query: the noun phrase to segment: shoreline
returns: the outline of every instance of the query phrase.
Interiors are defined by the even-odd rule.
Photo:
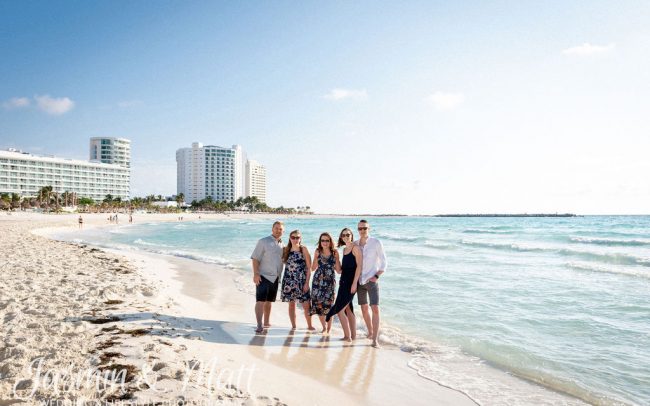
[[[388,333],[388,340],[383,340],[384,343],[399,351],[402,356],[400,362],[408,366],[412,379],[413,373],[424,380],[466,395],[470,399],[490,399],[489,393],[509,393],[516,394],[513,399],[543,400],[543,404],[585,404],[579,398],[538,381],[514,374],[508,370],[492,363],[458,351],[453,351],[451,364],[443,368],[431,368],[426,362],[422,363],[421,352],[433,354],[435,359],[428,361],[437,362],[437,354],[441,354],[441,360],[448,358],[447,347],[415,337],[407,336],[398,329],[388,326],[384,323],[383,335]],[[156,257],[164,257],[171,261],[177,260],[192,261],[190,267],[213,266],[220,269],[218,265],[195,258],[149,251],[145,248],[139,247],[136,252],[144,253]],[[473,378],[458,380],[458,374],[464,374]],[[116,251],[127,256],[135,251]],[[470,386],[465,390],[463,382],[471,382]],[[239,313],[246,315],[249,309],[244,309]],[[148,223],[157,223],[160,219],[153,219]],[[236,219],[251,219],[245,215]],[[288,318],[282,324],[289,325]],[[274,308],[284,305],[279,302]],[[245,318],[244,322],[250,322],[250,318]],[[280,312],[286,314],[286,308]],[[244,277],[244,285],[248,278]],[[274,310],[273,314],[277,314],[278,310]],[[277,218],[271,215],[272,220]],[[253,300],[251,295],[248,300]],[[109,248],[115,250],[120,248]]]
[[[345,346],[333,337],[329,340],[299,329],[292,335],[286,327],[273,327],[265,336],[255,336],[253,323],[252,298],[238,289],[235,280],[239,275],[225,267],[189,259],[146,253],[94,248],[89,245],[48,240],[45,244],[39,237],[55,232],[76,230],[76,215],[56,217],[31,215],[29,219],[5,218],[0,223],[16,225],[43,245],[67,246],[78,255],[87,252],[111,258],[118,267],[130,267],[145,282],[136,289],[126,286],[109,296],[104,290],[100,299],[112,306],[102,311],[92,311],[97,327],[80,313],[75,320],[80,325],[90,324],[88,331],[103,340],[108,337],[115,345],[106,348],[119,350],[121,356],[141,368],[153,349],[155,363],[152,368],[157,371],[166,390],[166,396],[148,390],[131,392],[132,400],[177,399],[174,393],[182,382],[183,371],[172,367],[185,364],[207,366],[209,355],[219,359],[226,357],[225,365],[258,366],[249,391],[210,388],[196,376],[188,380],[193,386],[183,399],[209,399],[213,397],[223,404],[300,404],[308,403],[373,404],[407,401],[414,404],[423,404],[434,398],[437,404],[476,405],[470,398],[457,391],[420,377],[407,365],[408,355],[395,348],[372,349],[367,343]],[[271,320],[276,326],[288,326],[286,304],[276,303]],[[106,226],[104,214],[84,223],[84,229]],[[307,388],[322,387],[312,392],[296,391],[296,386]],[[402,388],[399,392],[391,390],[396,383]],[[145,300],[130,302],[133,295]],[[156,215],[151,221],[167,221]],[[52,330],[48,334],[55,337],[58,331]],[[2,387],[0,393],[6,395],[6,388]],[[127,307],[116,302],[129,302]],[[132,333],[145,329],[145,334]],[[197,279],[213,283],[197,283]],[[121,342],[115,344],[116,335]],[[326,388],[327,397],[321,393]],[[175,214],[168,221],[175,221]],[[88,343],[97,346],[102,343]]]

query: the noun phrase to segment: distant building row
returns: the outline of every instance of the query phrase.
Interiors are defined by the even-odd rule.
[[[50,156],[37,155],[13,149],[0,152],[0,193],[15,193],[27,197],[35,197],[41,188],[49,186],[57,193],[74,192],[80,197],[87,197],[97,201],[103,200],[107,194],[126,200],[130,198],[130,178],[131,146],[130,140],[110,137],[94,137],[90,139],[89,161],[76,160]],[[248,160],[240,145],[234,145],[231,149],[215,146],[204,146],[200,143],[193,143],[191,148],[181,148],[176,152],[177,168],[177,194],[183,193],[186,201],[201,200],[209,196],[216,201],[234,201],[241,197],[255,196],[262,202],[266,202],[266,168],[255,161]]]
[[[201,143],[195,141],[190,148],[179,148],[176,153],[177,169],[177,194],[183,194],[185,202],[199,201],[209,197],[216,201],[233,201],[242,197],[255,196],[262,202],[266,202],[266,168],[255,161],[248,160],[240,145],[234,145],[230,148],[210,145],[205,146]]]

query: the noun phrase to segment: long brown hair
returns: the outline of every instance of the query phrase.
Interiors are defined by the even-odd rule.
[[[293,246],[293,243],[291,237],[292,235],[297,234],[301,236],[301,234],[300,230],[296,229],[296,230],[291,231],[289,235],[289,244],[283,248],[283,253],[282,257],[283,263],[286,263],[288,259],[289,254]],[[300,243],[298,243],[300,250],[301,253],[303,245]]]
[[[330,250],[333,255],[334,249],[334,242],[331,236],[328,232],[323,232],[319,237],[317,247],[317,251],[322,254],[323,250],[323,245],[322,247],[321,240],[323,236],[325,236],[329,238],[330,242]]]
[[[347,228],[343,228],[345,229],[342,229],[339,235],[338,244],[337,242],[337,247],[341,247],[346,245],[342,238],[342,234],[347,231],[350,233],[350,237],[352,242],[354,241],[354,235],[351,229]]]

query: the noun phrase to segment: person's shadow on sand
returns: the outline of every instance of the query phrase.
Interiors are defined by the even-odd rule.
[[[235,344],[251,346],[253,355],[337,387],[345,387],[358,393],[366,393],[374,375],[376,350],[364,344],[362,339],[350,344],[331,337],[299,330],[292,330],[284,328],[272,328],[261,334],[254,333],[255,325],[235,322],[181,317],[149,312],[113,314],[100,318],[67,318],[66,322],[85,321],[95,324],[105,324],[104,332],[110,334],[151,335],[170,338],[200,339],[204,341],[231,345]],[[122,324],[115,325],[116,321]]]

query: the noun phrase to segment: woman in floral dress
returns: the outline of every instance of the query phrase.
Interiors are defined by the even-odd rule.
[[[289,302],[289,317],[292,325],[292,329],[296,329],[296,302],[300,302],[303,306],[305,317],[307,322],[308,330],[315,330],[311,323],[310,303],[309,282],[311,270],[311,260],[309,252],[307,248],[301,244],[301,234],[299,230],[295,230],[290,233],[289,243],[283,250],[283,260],[285,267],[282,281],[281,300],[284,302]]]
[[[333,241],[331,235],[325,232],[320,235],[318,246],[314,253],[314,260],[312,264],[312,271],[315,270],[312,283],[311,302],[311,314],[319,317],[322,327],[322,333],[327,334],[331,331],[331,320],[327,323],[325,319],[335,300],[335,289],[336,285],[335,272],[341,273],[339,255],[337,250],[333,249]]]

